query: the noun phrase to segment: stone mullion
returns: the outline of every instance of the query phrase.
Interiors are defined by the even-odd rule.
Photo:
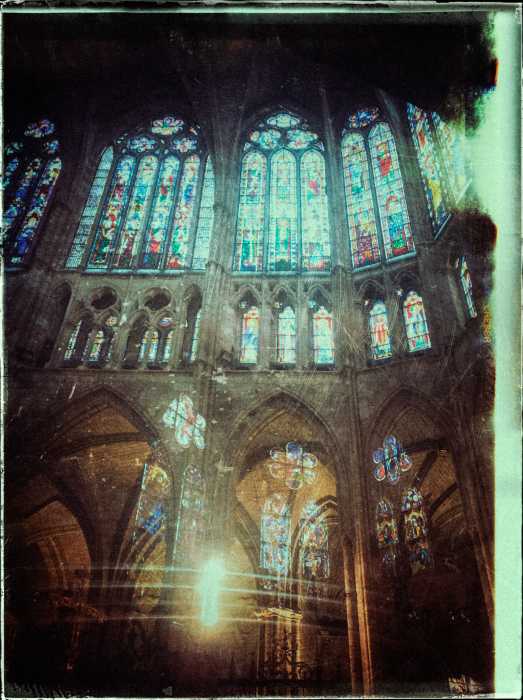
[[[328,198],[331,241],[333,246],[332,257],[333,270],[340,264],[345,268],[349,266],[348,249],[348,243],[345,235],[346,227],[343,209],[344,203],[344,191],[342,178],[341,159],[339,152],[339,145],[332,126],[332,116],[324,87],[320,87],[325,153],[326,180],[328,189]]]
[[[349,370],[348,383],[348,414],[347,431],[353,438],[347,448],[347,459],[351,475],[350,503],[348,513],[358,513],[360,517],[353,520],[354,578],[356,597],[355,602],[358,620],[359,640],[364,695],[372,694],[374,689],[375,669],[374,655],[378,638],[377,621],[373,612],[376,608],[374,603],[375,593],[372,580],[369,532],[372,532],[368,511],[369,503],[367,490],[364,479],[368,471],[362,451],[363,447],[360,441],[361,428],[358,416],[357,377],[355,371]],[[351,537],[351,533],[345,532],[346,536]]]
[[[273,308],[271,302],[271,296],[268,281],[263,279],[262,286],[262,296],[260,312],[260,336],[259,357],[258,364],[260,369],[268,369],[275,358],[274,347],[274,337]]]
[[[304,288],[303,279],[299,278],[297,282],[296,326],[297,328],[297,348],[296,365],[297,369],[306,369],[312,362],[312,329],[310,319],[310,311],[308,305],[308,298]]]

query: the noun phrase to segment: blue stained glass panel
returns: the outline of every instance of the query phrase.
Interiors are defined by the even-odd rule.
[[[200,204],[198,224],[192,262],[192,270],[204,270],[208,259],[210,242],[214,220],[214,173],[211,158],[208,156],[205,170],[205,174]]]
[[[267,269],[272,272],[296,271],[298,267],[298,227],[296,167],[296,161],[293,155],[285,150],[280,150],[271,158],[271,180],[269,210],[268,244]]]
[[[66,264],[66,269],[74,269],[80,266],[90,231],[96,215],[112,163],[113,157],[113,150],[110,146],[102,154],[95,177],[92,183],[88,197],[82,213],[74,241],[68,258]]]
[[[41,138],[49,135],[53,133],[55,129],[54,123],[47,119],[43,119],[38,122],[33,123],[29,125],[26,129],[24,133],[27,136],[32,136],[36,138]]]
[[[89,261],[89,268],[98,269],[105,269],[108,265],[116,234],[119,228],[123,211],[128,200],[132,178],[135,167],[135,158],[127,156],[118,161],[113,177],[110,190],[102,216],[98,226],[96,240]]]
[[[241,174],[239,207],[237,231],[237,246],[235,270],[255,272],[262,270],[263,252],[263,236],[266,178],[266,159],[264,155],[253,150],[243,158]]]
[[[183,137],[173,138],[172,143],[173,147],[179,152],[183,154],[196,149],[198,144],[197,140],[195,138]]]
[[[143,153],[143,152],[152,150],[157,146],[155,139],[149,137],[144,135],[133,137],[128,140],[128,148],[138,153]]]
[[[15,173],[21,161],[17,158],[14,158],[7,163],[4,173],[3,187],[4,191],[8,188],[13,174]]]
[[[325,166],[323,155],[314,150],[305,153],[300,162],[301,182],[301,220],[302,242],[302,268],[307,271],[325,272],[330,270],[331,262],[331,252],[329,234],[328,204],[326,195]]]
[[[142,256],[141,267],[145,269],[159,269],[162,260],[166,243],[167,233],[172,210],[174,206],[176,185],[180,164],[178,159],[174,156],[168,156],[162,163],[151,210],[151,214],[147,225]]]
[[[200,160],[197,155],[193,155],[185,160],[174,218],[174,226],[166,266],[167,270],[183,269],[187,267],[189,254],[189,240],[195,213],[195,199],[197,182],[200,164]]]
[[[195,561],[205,537],[205,481],[200,468],[190,464],[185,471],[183,480],[176,534],[176,559],[191,562]]]
[[[64,355],[64,359],[68,360],[72,358],[75,350],[78,337],[82,323],[81,319],[75,326],[71,332],[68,339],[66,349]]]
[[[42,166],[42,160],[35,158],[30,163],[21,177],[18,183],[17,188],[10,203],[4,211],[3,226],[3,233],[5,239],[8,235],[14,223],[23,213],[27,205],[27,201],[29,193],[35,184]]]
[[[350,244],[353,268],[357,268],[378,262],[381,257],[378,240],[378,235],[370,183],[368,159],[363,138],[360,134],[349,133],[342,139],[342,154],[347,214],[349,224]]]
[[[368,108],[357,111],[356,113],[348,116],[346,122],[346,127],[352,129],[359,129],[367,127],[379,118],[379,108],[375,107],[376,108]]]
[[[23,148],[23,144],[20,142],[12,142],[5,147],[5,154],[8,156],[17,153],[21,152]]]
[[[34,244],[36,232],[40,223],[61,170],[61,161],[58,157],[47,163],[38,182],[32,198],[27,212],[15,239],[10,261],[14,265],[18,265],[22,264],[32,248]]]
[[[261,522],[260,566],[275,575],[284,576],[288,574],[290,558],[289,554],[290,546],[290,509],[283,495],[277,493],[268,498],[263,507]]]
[[[135,264],[146,218],[149,203],[153,192],[158,166],[158,162],[155,156],[146,156],[140,160],[134,185],[118,245],[113,262],[113,267],[121,269],[129,269]]]
[[[405,197],[402,178],[399,166],[399,161],[393,136],[389,126],[383,123],[379,123],[370,131],[369,142],[373,167],[375,187],[379,210],[386,258],[391,259],[415,251]]]

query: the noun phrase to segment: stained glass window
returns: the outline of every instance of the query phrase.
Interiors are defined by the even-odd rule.
[[[378,123],[371,130],[369,134],[369,145],[373,169],[374,181],[386,259],[390,260],[415,251],[405,197],[402,177],[394,138],[389,126],[384,123]]]
[[[378,235],[371,188],[370,183],[368,158],[363,137],[360,133],[349,132],[342,140],[342,154],[345,188],[346,208],[349,224],[351,254],[353,267],[357,268],[378,262],[381,258],[378,240]]]
[[[163,349],[162,360],[163,363],[168,363],[171,357],[172,353],[172,346],[174,335],[174,330],[169,330],[166,336],[164,345]]]
[[[99,329],[95,334],[87,357],[87,362],[97,362],[101,360],[102,350],[104,343],[105,339],[105,335],[103,330]]]
[[[73,329],[70,334],[68,339],[64,357],[65,360],[70,360],[74,356],[80,329],[83,321],[78,321],[78,322]]]
[[[386,306],[382,301],[375,301],[369,313],[369,326],[371,342],[371,355],[373,360],[378,360],[387,358],[392,355],[392,350],[389,332],[388,318]]]
[[[407,113],[416,150],[429,211],[433,226],[434,234],[438,233],[448,216],[445,200],[446,195],[429,122],[429,115],[422,110],[409,103],[407,104]]]
[[[196,360],[198,352],[199,344],[200,331],[201,315],[201,309],[199,309],[196,314],[194,321],[194,326],[191,345],[190,356],[190,362],[192,363]]]
[[[241,335],[240,364],[256,364],[258,359],[259,337],[260,315],[257,307],[251,306],[248,310],[244,312],[242,316]]]
[[[266,500],[262,510],[261,526],[260,566],[273,575],[282,576],[287,575],[289,569],[290,531],[290,507],[282,494],[276,493]]]
[[[210,243],[214,220],[214,172],[210,156],[207,161],[201,198],[198,222],[192,264],[192,270],[204,270],[208,259],[209,253]]]
[[[323,306],[321,306],[313,312],[312,320],[313,352],[314,364],[319,366],[324,365],[332,365],[334,361],[333,317],[331,313]]]
[[[368,126],[374,122],[379,118],[379,109],[376,107],[370,108],[362,109],[353,114],[349,115],[347,118],[346,124],[348,128],[356,129],[360,129]]]
[[[150,535],[155,535],[164,529],[170,492],[170,480],[164,470],[154,463],[145,463],[144,468],[139,499],[136,512],[136,524],[133,536],[135,538],[144,532]]]
[[[464,135],[459,131],[457,127],[451,126],[443,121],[437,113],[433,112],[431,115],[442,157],[448,183],[455,202],[459,202],[465,191],[469,182],[469,177],[466,156],[466,143]]]
[[[404,525],[405,541],[409,554],[409,561],[412,575],[431,567],[432,561],[428,541],[428,525],[424,509],[422,495],[417,488],[408,488],[402,496],[401,509],[404,519]]]
[[[300,526],[300,565],[301,575],[310,580],[315,580],[328,578],[329,574],[328,533],[328,528],[325,522],[320,516],[319,506],[311,500],[304,507],[302,511]]]
[[[469,269],[465,258],[463,256],[458,260],[460,281],[464,293],[468,314],[471,319],[477,317],[477,313],[472,292],[472,284]]]
[[[149,333],[148,345],[147,354],[147,359],[150,364],[156,362],[158,350],[159,338],[159,334],[157,330],[150,330]]]
[[[3,235],[7,266],[20,267],[26,264],[37,240],[37,234],[61,170],[61,161],[57,154],[59,150],[59,143],[56,138],[51,142],[46,139],[47,135],[54,132],[54,124],[48,120],[44,119],[27,127],[24,133],[25,139],[8,144],[5,148],[5,155],[8,159],[4,174],[3,186],[4,190]]]
[[[403,304],[403,311],[409,352],[414,352],[430,348],[431,344],[422,298],[414,291],[410,291],[407,296]]]
[[[147,350],[150,344],[152,329],[146,329],[143,334],[139,352],[138,361],[141,362],[143,361],[148,353]]]
[[[284,112],[280,112],[260,122],[248,137],[242,162],[234,264],[233,269],[240,272],[297,272],[301,270],[312,272],[325,272],[330,270],[330,246],[328,208],[323,147],[318,137],[303,120]]]
[[[326,191],[325,164],[323,155],[315,150],[309,150],[303,155],[300,165],[301,174],[302,252],[302,268],[307,271],[319,271],[324,272],[330,269],[331,252],[329,232],[328,205]]]
[[[189,465],[185,470],[182,487],[176,533],[176,560],[195,564],[205,537],[205,482],[201,470],[197,466]]]
[[[108,147],[103,153],[99,163],[97,171],[81,216],[77,231],[70,254],[66,263],[66,268],[70,269],[74,269],[80,266],[88,237],[96,215],[105,186],[106,181],[113,161],[113,147]]]
[[[204,270],[208,256],[213,223],[214,193],[214,177],[211,160],[206,156],[200,137],[199,129],[171,116],[166,116],[152,121],[150,126],[120,137],[104,152],[79,224],[66,267],[76,270],[81,264],[92,233],[93,240],[87,262],[87,270],[112,271],[156,270],[161,271]]]
[[[277,323],[276,346],[276,362],[283,364],[295,364],[296,360],[296,318],[294,310],[290,306],[286,306],[283,310],[278,313]]]
[[[205,437],[206,421],[202,415],[197,413],[194,407],[192,399],[189,396],[181,394],[179,398],[172,401],[161,419],[165,425],[174,428],[175,438],[182,447],[188,448],[193,442],[198,449],[205,449]]]

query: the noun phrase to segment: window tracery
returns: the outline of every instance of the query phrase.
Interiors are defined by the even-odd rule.
[[[214,214],[214,175],[211,161],[204,148],[199,128],[169,116],[151,122],[149,126],[118,138],[113,145],[104,150],[83,211],[66,265],[66,269],[78,269],[87,255],[86,270],[102,272],[157,271],[164,273],[185,270],[203,271],[207,261]],[[89,240],[92,235],[93,241],[87,254]]]
[[[3,237],[7,267],[18,268],[26,265],[37,241],[39,231],[62,167],[62,163],[59,155],[60,143],[55,137],[55,124],[47,119],[28,125],[21,140],[12,142],[5,147],[4,156],[6,162],[3,183],[4,194]]]
[[[240,272],[328,272],[330,268],[330,245],[325,166],[322,142],[303,120],[286,112],[281,112],[263,120],[251,131],[245,144],[240,177],[240,189],[234,263],[233,270]]]

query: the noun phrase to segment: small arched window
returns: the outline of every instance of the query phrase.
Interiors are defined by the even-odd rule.
[[[87,365],[95,367],[100,367],[106,364],[110,359],[112,347],[115,335],[115,328],[119,319],[115,316],[109,316],[104,322],[102,326],[95,329],[91,336],[90,343],[87,349],[87,353],[85,359]]]
[[[170,359],[172,352],[172,346],[174,319],[169,316],[163,316],[158,321],[156,327],[150,327],[146,329],[142,336],[138,358],[138,364],[145,363],[149,369],[158,369],[165,365]]]
[[[291,305],[287,304],[285,300],[278,302],[276,321],[276,363],[280,365],[295,365],[296,361],[296,339],[297,335],[296,328],[296,316],[294,310]]]
[[[182,356],[182,363],[186,365],[190,365],[196,360],[198,355],[200,331],[201,313],[201,306],[202,302],[200,293],[196,290],[187,306],[187,312],[186,323],[183,341]]]
[[[77,231],[66,266],[74,270],[85,262],[87,269],[100,272],[111,271],[156,270],[165,272],[205,269],[213,223],[214,189],[214,176],[211,161],[206,152],[198,127],[189,125],[182,120],[169,116],[151,122],[149,126],[122,136],[103,152]],[[88,252],[89,241],[92,237],[92,243]]]
[[[66,348],[64,354],[64,365],[73,367],[77,366],[81,363],[85,353],[87,343],[92,327],[92,318],[86,317],[79,320],[74,326],[70,332],[67,341]]]
[[[61,160],[58,154],[60,146],[55,134],[55,125],[47,119],[43,119],[38,122],[31,124],[25,129],[23,140],[9,143],[5,148],[4,199],[3,232],[7,266],[15,268],[26,265],[32,252],[62,166]]]
[[[124,369],[135,369],[145,356],[146,346],[144,340],[147,329],[147,318],[141,314],[133,323],[128,335],[127,342],[122,365]]]
[[[347,117],[343,133],[341,145],[345,190],[345,200],[353,268],[356,269],[379,263],[383,256],[388,262],[415,252],[397,151],[393,134],[388,124],[379,120],[379,110],[375,108],[359,111]]]
[[[260,546],[260,567],[277,576],[286,576],[289,571],[290,555],[290,507],[285,498],[282,494],[276,493],[267,499],[264,504],[261,519],[260,535],[261,539]]]
[[[260,340],[260,315],[258,307],[251,303],[247,300],[243,300],[240,304],[241,317],[240,340],[240,352],[239,361],[241,365],[256,365],[258,361],[259,346]]]
[[[369,312],[368,320],[370,337],[371,351],[371,360],[380,360],[388,358],[392,356],[392,347],[390,337],[387,309],[383,301],[377,300],[372,305]]]
[[[407,295],[403,303],[403,314],[409,352],[416,352],[422,350],[429,349],[431,344],[422,297],[415,291],[410,291]]]
[[[305,121],[287,112],[279,112],[262,121],[250,132],[245,146],[241,169],[238,216],[233,270],[241,272],[329,272],[331,264],[331,257],[325,167],[322,143]]]
[[[460,282],[464,297],[469,318],[473,318],[477,317],[477,312],[474,301],[473,294],[471,277],[465,257],[461,256],[457,262],[457,266],[459,270],[459,274]]]
[[[334,365],[334,345],[333,316],[326,303],[319,297],[309,303],[311,310],[312,336],[313,364],[317,367],[328,367]]]
[[[205,518],[205,481],[200,468],[190,464],[185,469],[182,486],[176,530],[176,547],[175,554],[177,562],[184,561],[190,563],[196,562],[205,538],[206,523]]]
[[[303,507],[300,524],[300,572],[303,577],[309,580],[325,579],[329,577],[330,570],[329,565],[328,536],[328,528],[325,520],[320,517],[320,510],[316,502],[310,501]]]
[[[405,543],[408,551],[411,570],[412,575],[431,567],[432,561],[428,541],[428,525],[424,509],[422,495],[418,489],[414,488],[409,488],[403,494],[401,504],[401,510],[403,514]]]

